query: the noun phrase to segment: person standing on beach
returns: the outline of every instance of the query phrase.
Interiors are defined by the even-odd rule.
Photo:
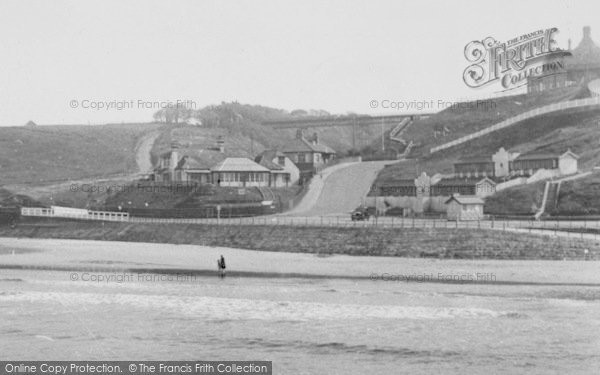
[[[225,272],[226,266],[224,257],[221,255],[217,262],[218,264],[219,275],[220,277],[224,277],[225,276]]]

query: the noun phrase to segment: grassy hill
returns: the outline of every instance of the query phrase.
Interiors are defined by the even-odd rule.
[[[69,125],[25,127],[0,127],[0,185],[17,184],[43,184],[90,177],[102,177],[136,172],[135,149],[138,141],[144,134],[162,127],[156,124],[113,124],[99,126]]]
[[[556,206],[549,203],[546,211],[551,215],[600,215],[600,173],[593,173],[592,175],[576,180],[568,181],[561,183]]]
[[[541,181],[540,182],[509,188],[501,191],[485,199],[484,213],[496,215],[525,215],[530,216],[535,214],[541,206],[544,192],[545,182]]]
[[[526,94],[502,97],[492,99],[458,103],[428,118],[416,122],[404,133],[403,138],[414,141],[415,145],[411,154],[415,156],[427,154],[429,149],[483,129],[521,113],[550,104],[583,97],[590,95],[586,88],[578,87],[562,88],[538,94]],[[434,137],[434,128],[444,126],[450,131],[444,136]]]
[[[453,163],[463,158],[489,156],[501,147],[519,153],[538,152],[561,153],[569,149],[580,156],[579,169],[584,171],[600,165],[600,110],[595,108],[571,109],[530,119],[463,144],[434,154],[428,154],[427,150],[434,145],[440,144],[481,129],[516,114],[556,100],[572,99],[587,95],[585,89],[572,89],[561,91],[555,91],[545,95],[509,97],[502,99],[502,112],[496,115],[470,112],[459,109],[452,109],[441,112],[424,121],[415,123],[405,134],[405,138],[417,137],[419,144],[411,160],[405,161],[383,169],[378,176],[375,184],[391,184],[395,181],[414,177],[423,170],[429,174],[453,172]],[[551,214],[571,215],[600,213],[600,205],[595,203],[599,194],[600,179],[595,174],[590,177],[566,183],[562,185],[558,199],[558,205],[548,210]],[[515,187],[498,193],[486,199],[485,211],[492,214],[513,215],[530,215],[535,213],[540,206],[543,193],[544,182]],[[427,138],[428,132],[433,132],[433,126],[445,123],[452,131],[444,140]],[[518,112],[515,106],[521,107],[527,105]]]
[[[462,158],[488,156],[495,152],[501,147],[523,153],[535,151],[544,152],[563,152],[569,148],[581,157],[579,163],[580,169],[588,169],[593,166],[600,165],[600,150],[598,146],[600,142],[600,110],[576,109],[553,114],[537,117],[487,135],[453,148],[429,155],[422,156],[407,162],[399,163],[381,171],[377,179],[377,183],[384,183],[403,178],[409,178],[418,171],[425,171],[430,175],[436,173],[451,173],[453,169],[453,163]]]

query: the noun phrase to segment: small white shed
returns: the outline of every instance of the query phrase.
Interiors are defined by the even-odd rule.
[[[450,220],[462,221],[467,220],[480,220],[484,217],[483,212],[484,201],[480,198],[476,196],[469,196],[453,195],[445,202],[447,211],[447,218]]]

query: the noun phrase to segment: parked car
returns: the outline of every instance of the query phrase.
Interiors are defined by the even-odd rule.
[[[360,207],[351,212],[351,220],[354,221],[359,221],[368,220],[370,219],[370,215],[367,209]]]

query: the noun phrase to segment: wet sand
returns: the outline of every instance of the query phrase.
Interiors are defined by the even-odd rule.
[[[11,238],[0,238],[0,269],[36,269],[77,271],[167,273],[187,272],[202,275],[216,274],[216,260],[222,254],[227,262],[228,274],[232,276],[371,279],[377,281],[412,282],[454,282],[459,281],[500,284],[600,285],[600,262],[590,261],[469,260],[448,260],[335,255],[329,256],[320,256],[312,254],[269,252],[205,246],[80,240]]]

